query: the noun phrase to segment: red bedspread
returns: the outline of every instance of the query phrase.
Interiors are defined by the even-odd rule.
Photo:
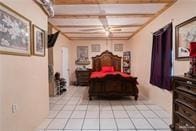
[[[131,77],[131,76],[125,73],[121,72],[103,72],[99,71],[101,72],[92,72],[90,78],[102,78],[106,76],[107,75],[117,75],[117,74],[121,75],[121,76],[126,78]]]

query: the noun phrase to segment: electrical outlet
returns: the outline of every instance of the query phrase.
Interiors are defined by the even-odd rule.
[[[16,113],[17,109],[17,105],[16,104],[12,104],[12,113]]]

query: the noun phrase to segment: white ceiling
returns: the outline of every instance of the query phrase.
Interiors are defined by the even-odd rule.
[[[91,5],[92,4],[84,5],[56,5],[54,6],[55,14],[65,14],[66,11],[66,14],[91,14],[100,13],[100,9],[105,11],[105,13],[139,13],[155,13],[165,6],[167,4],[163,3],[160,3],[156,4],[107,4]]]
[[[154,3],[148,2],[150,3],[116,4],[77,4],[71,5],[66,3],[66,5],[54,5],[55,16],[48,21],[54,25],[70,39],[74,39],[103,38],[107,38],[105,30],[109,30],[110,34],[109,37],[117,39],[117,38],[122,39],[129,39],[133,35],[152,19],[162,10],[165,9],[168,4],[171,4],[172,0],[169,2],[160,2]],[[63,0],[58,0],[61,1]]]

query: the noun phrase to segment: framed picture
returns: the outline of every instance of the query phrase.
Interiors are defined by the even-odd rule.
[[[123,51],[123,44],[114,44],[114,51]]]
[[[0,4],[0,52],[1,54],[18,55],[23,55],[30,56],[31,54],[31,21],[26,18],[13,10],[5,5],[1,3]]]
[[[45,43],[46,39],[45,41],[46,36],[45,35],[45,31],[37,26],[35,25],[33,25],[33,37],[34,35],[33,40],[34,45],[33,47],[33,51],[34,55],[41,56],[45,56]]]
[[[100,52],[100,44],[92,44],[91,47],[91,51],[94,52]]]
[[[194,17],[176,26],[175,30],[176,32],[175,31],[176,46],[175,51],[176,59],[179,60],[189,60],[185,58],[188,58],[190,53],[189,46],[190,42],[196,42],[196,17]]]
[[[77,60],[82,61],[88,60],[88,46],[77,46]]]

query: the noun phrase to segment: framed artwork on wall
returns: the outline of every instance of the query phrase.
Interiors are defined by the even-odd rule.
[[[91,51],[94,52],[100,52],[100,44],[92,44],[91,47]]]
[[[123,51],[123,44],[114,44],[114,51]]]
[[[34,42],[33,47],[33,51],[34,55],[41,56],[45,56],[45,45],[46,39],[45,41],[46,36],[45,35],[45,31],[37,26],[35,25],[33,25],[33,37],[34,35],[33,40],[33,44]]]
[[[88,46],[77,46],[77,59],[75,63],[78,65],[86,65],[90,64],[88,57]]]
[[[1,3],[0,4],[0,52],[1,54],[18,55],[30,56],[31,54],[31,21],[29,20],[25,17],[13,10],[5,5]]]
[[[176,42],[175,44],[176,46],[175,51],[176,59],[179,60],[189,60],[186,58],[188,58],[190,53],[189,46],[191,42],[196,42],[196,17],[194,17],[180,24],[175,27],[175,38]]]

